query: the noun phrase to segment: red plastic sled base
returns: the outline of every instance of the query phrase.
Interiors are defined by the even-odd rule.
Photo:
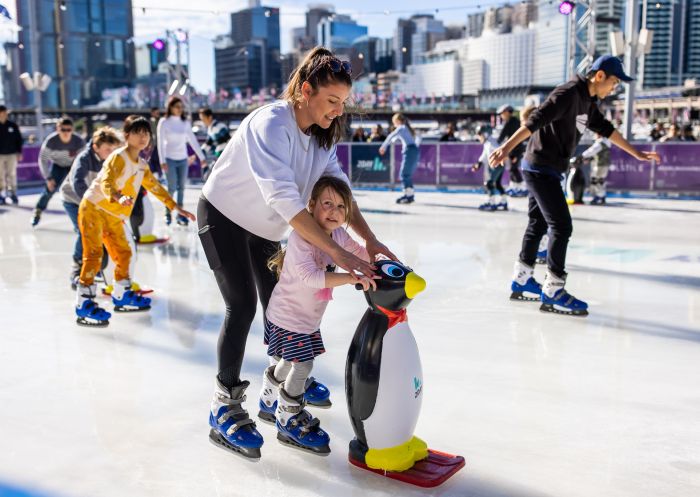
[[[358,467],[380,475],[414,485],[427,488],[439,486],[465,466],[465,461],[464,457],[449,454],[430,449],[428,449],[429,454],[427,458],[415,463],[413,467],[403,472],[385,471],[386,470],[368,468],[365,464],[350,457],[348,458],[350,463]]]

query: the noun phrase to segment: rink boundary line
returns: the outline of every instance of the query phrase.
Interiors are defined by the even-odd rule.
[[[700,200],[700,194],[679,194],[671,192],[648,192],[607,192],[607,198],[634,199],[671,200]],[[462,194],[466,193],[484,195],[484,188],[452,187],[415,187],[415,192],[428,193]],[[364,191],[393,192],[399,192],[403,190],[400,185],[395,187],[383,186],[353,185],[353,190]]]

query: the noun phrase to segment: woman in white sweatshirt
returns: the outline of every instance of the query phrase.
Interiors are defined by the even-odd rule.
[[[248,333],[256,311],[258,295],[265,311],[277,279],[267,267],[268,259],[278,251],[282,239],[290,226],[309,243],[331,256],[335,264],[352,274],[373,275],[375,255],[395,256],[377,238],[368,226],[354,201],[350,225],[356,234],[365,240],[370,263],[342,248],[322,230],[306,209],[313,186],[322,175],[336,176],[349,183],[337,160],[336,145],[345,131],[344,106],[351,93],[352,82],[350,64],[339,60],[327,49],[317,47],[311,51],[294,71],[282,100],[261,107],[246,117],[220,157],[203,189],[198,208],[199,235],[209,265],[214,273],[226,306],[226,313],[218,341],[218,372],[214,397],[210,413],[210,438],[214,443],[250,458],[259,458],[263,439],[242,405],[248,382],[239,378]]]
[[[166,110],[166,117],[160,120],[157,126],[157,147],[161,162],[161,168],[166,174],[168,189],[171,196],[176,197],[177,204],[182,208],[184,197],[185,184],[188,170],[188,155],[187,144],[191,147],[201,162],[203,168],[206,167],[205,157],[199,143],[193,133],[190,121],[186,119],[183,102],[179,97],[173,96],[168,99]],[[178,214],[177,223],[184,226],[188,224],[188,219]],[[166,225],[171,223],[171,212],[166,208]]]

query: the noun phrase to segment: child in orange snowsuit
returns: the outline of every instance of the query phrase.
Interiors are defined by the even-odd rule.
[[[128,222],[137,193],[142,185],[169,208],[192,220],[194,215],[178,206],[152,174],[147,163],[139,154],[148,145],[151,138],[150,123],[143,117],[132,115],[127,118],[124,125],[126,145],[114,151],[107,159],[101,171],[86,192],[80,204],[78,219],[83,244],[83,263],[77,290],[76,312],[78,324],[90,326],[108,326],[111,314],[98,306],[94,300],[96,293],[95,276],[101,267],[102,249],[103,243],[115,263],[114,286],[112,297],[115,311],[140,311],[150,309],[151,299],[140,296],[131,289],[129,265],[132,254],[122,223]]]

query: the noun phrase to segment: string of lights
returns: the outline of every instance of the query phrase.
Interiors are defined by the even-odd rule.
[[[507,5],[509,2],[502,0],[495,0],[493,1],[484,1],[475,5],[453,6],[436,7],[428,9],[405,9],[373,11],[353,13],[351,14],[356,17],[375,16],[406,15],[431,14],[437,14],[442,12],[457,11],[468,11],[477,12],[483,9]],[[150,11],[193,13],[217,15],[234,13],[234,10],[207,9],[197,9],[173,7],[158,7],[147,5],[132,5],[133,10],[138,11],[145,15]],[[284,16],[306,16],[305,12],[288,11],[290,12],[284,12]],[[553,3],[553,0],[541,0],[535,3]],[[515,3],[527,3],[524,1]]]

